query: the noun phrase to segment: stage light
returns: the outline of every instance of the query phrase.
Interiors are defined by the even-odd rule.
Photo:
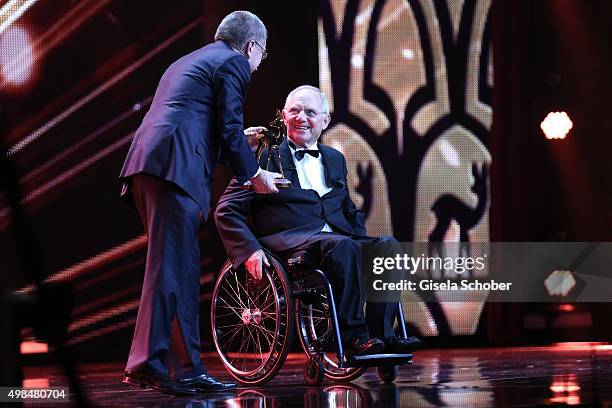
[[[581,388],[579,384],[577,376],[574,374],[562,374],[558,375],[553,375],[552,382],[549,388],[554,395],[548,400],[554,404],[573,405],[577,405],[581,403]]]
[[[18,19],[31,7],[38,1],[36,0],[8,0],[0,9],[0,34],[2,33],[9,27]]]
[[[11,26],[4,31],[0,36],[0,70],[3,84],[11,86],[22,86],[29,81],[32,77],[34,63],[33,52],[30,37],[24,28],[17,26]]]
[[[564,112],[550,112],[542,122],[541,121],[540,127],[543,131],[547,139],[565,139],[568,133],[573,126],[573,124],[567,113],[563,111]]]
[[[353,54],[351,58],[351,64],[354,68],[358,69],[362,69],[364,65],[364,59],[363,55],[357,54]]]
[[[575,306],[571,304],[560,304],[558,308],[559,311],[567,312],[571,312],[575,310]]]
[[[608,350],[612,349],[612,346],[605,342],[581,341],[583,342],[565,342],[553,343],[551,344],[554,348],[559,349],[562,351],[588,350]]]
[[[33,341],[24,341],[20,343],[20,354],[41,354],[48,353],[49,349],[47,344],[45,343]]]
[[[407,60],[411,60],[414,59],[414,52],[413,50],[408,48],[404,48],[403,50],[402,48],[402,54],[403,58]]]
[[[22,383],[22,387],[25,388],[49,388],[50,384],[49,378],[32,378],[28,379],[23,379]]]

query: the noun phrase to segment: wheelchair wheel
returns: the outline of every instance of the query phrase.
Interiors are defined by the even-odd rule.
[[[397,367],[395,366],[381,366],[377,368],[377,371],[380,379],[384,381],[385,383],[389,383],[393,382],[396,378],[397,374]]]
[[[301,300],[296,300],[296,317],[301,345],[305,353],[311,358],[309,347],[314,341],[320,341],[328,343],[335,342],[335,336],[332,323],[330,310],[326,294],[321,294],[320,300],[309,305]],[[335,350],[323,353],[321,360],[321,367],[325,376],[332,381],[341,382],[349,382],[359,377],[365,372],[365,368],[358,368],[352,367],[340,368],[338,365],[338,359]]]
[[[307,384],[315,386],[321,385],[325,377],[324,372],[322,365],[322,360],[317,356],[313,357],[310,357],[306,363],[303,371],[304,377]]]
[[[283,365],[293,337],[293,304],[291,300],[289,284],[282,265],[272,256],[267,254],[272,267],[266,269],[260,282],[252,279],[244,267],[234,269],[229,260],[223,266],[215,285],[211,310],[211,325],[215,347],[227,370],[235,379],[244,384],[261,385],[273,378]]]

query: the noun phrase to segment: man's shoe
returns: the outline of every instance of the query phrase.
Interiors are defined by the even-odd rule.
[[[385,344],[383,341],[377,338],[369,338],[364,336],[360,336],[352,340],[345,348],[345,352],[349,357],[354,356],[362,356],[366,355],[377,354],[383,351]]]
[[[189,396],[198,395],[199,393],[194,387],[190,387],[176,382],[167,377],[157,374],[151,373],[126,372],[122,382],[129,384],[142,387],[140,388],[151,388],[163,393],[180,396]]]
[[[410,353],[421,347],[421,341],[417,337],[413,336],[406,338],[396,336],[385,338],[385,353],[398,354]]]
[[[199,393],[205,392],[228,391],[236,388],[238,386],[234,383],[228,382],[222,382],[207,374],[203,374],[199,376],[177,380],[176,382],[181,385],[196,389]]]

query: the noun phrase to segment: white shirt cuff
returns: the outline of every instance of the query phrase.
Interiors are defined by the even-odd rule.
[[[260,174],[262,170],[259,166],[256,172],[250,179],[252,179],[256,177]],[[247,185],[245,184],[250,183],[250,180],[243,182],[243,185]]]
[[[257,171],[256,172],[251,178],[251,179],[256,177],[260,174],[262,170],[261,167],[258,167]]]

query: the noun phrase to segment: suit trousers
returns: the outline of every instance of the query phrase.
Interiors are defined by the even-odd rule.
[[[198,237],[201,207],[184,192],[172,183],[142,173],[131,177],[131,188],[133,197],[148,238],[147,257],[141,296],[132,344],[127,364],[126,371],[153,373],[176,378],[184,378],[197,376],[206,372],[200,359],[199,308],[200,286],[200,255]]]
[[[366,291],[364,287],[364,277],[362,273],[362,244],[368,244],[369,250],[373,250],[392,252],[400,245],[392,237],[351,237],[336,233],[321,232],[314,235],[301,245],[278,254],[285,259],[304,254],[318,264],[329,280],[335,295],[337,314],[343,340],[346,344],[358,336],[367,335],[384,339],[395,335],[393,327],[398,310],[397,302],[400,297],[389,302],[367,302],[364,315],[364,305],[366,298]]]

